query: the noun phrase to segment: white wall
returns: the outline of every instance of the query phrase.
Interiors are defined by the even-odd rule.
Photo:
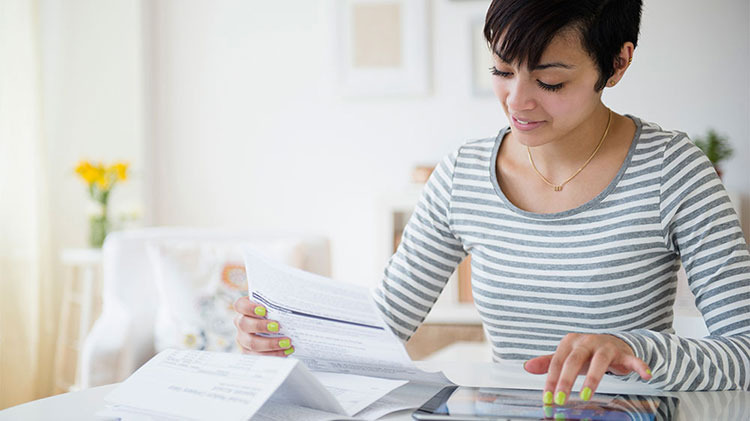
[[[507,123],[496,99],[471,97],[470,81],[469,22],[484,14],[488,1],[431,0],[432,93],[426,97],[347,101],[334,94],[332,37],[333,21],[332,2],[323,0],[251,1],[165,1],[147,3],[149,48],[145,67],[151,81],[146,94],[153,100],[147,108],[151,125],[148,153],[152,153],[154,180],[152,201],[155,224],[262,228],[321,233],[332,238],[334,277],[366,284],[379,280],[385,262],[379,197],[408,189],[410,168],[416,163],[433,162],[469,138],[492,136]],[[725,168],[725,180],[730,189],[750,194],[747,166],[750,162],[750,88],[747,75],[750,67],[749,12],[746,0],[699,1],[695,0],[648,0],[645,8],[641,40],[630,72],[616,89],[607,91],[605,101],[617,111],[631,113],[695,135],[712,125],[730,136],[738,154]]]
[[[87,209],[90,205],[84,184],[74,173],[75,166],[81,159],[98,160],[110,163],[118,159],[132,162],[133,176],[128,182],[116,187],[111,200],[113,209],[143,207],[144,132],[143,111],[145,102],[143,84],[144,71],[142,39],[142,7],[138,1],[58,0],[39,0],[39,51],[42,81],[43,136],[46,147],[52,212],[52,239],[54,248],[86,246],[88,229]]]

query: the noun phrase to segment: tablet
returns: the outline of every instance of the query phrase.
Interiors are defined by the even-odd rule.
[[[527,390],[450,386],[443,389],[420,408],[413,413],[413,418],[420,421],[445,420],[574,420],[608,421],[653,420],[670,420],[674,416],[679,400],[673,397],[629,395],[595,394],[590,401],[582,401],[575,393],[564,406],[547,406],[542,404],[541,399],[542,392],[537,390]]]

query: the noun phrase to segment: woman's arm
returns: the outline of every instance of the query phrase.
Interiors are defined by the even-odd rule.
[[[696,298],[696,305],[703,315],[710,335],[702,339],[681,338],[676,335],[643,330],[614,334],[630,345],[636,356],[648,364],[654,374],[649,384],[667,390],[705,390],[750,389],[750,256],[736,213],[722,184],[707,158],[686,136],[681,134],[670,141],[666,148],[662,169],[661,216],[667,246],[679,255],[687,274],[690,287]]]
[[[457,152],[444,158],[429,178],[416,208],[405,228],[399,247],[386,266],[383,280],[375,292],[374,297],[377,305],[384,315],[386,321],[397,336],[406,341],[410,338],[427,315],[458,264],[467,255],[460,241],[454,234],[450,226],[450,212],[449,208],[455,163],[457,156]]]

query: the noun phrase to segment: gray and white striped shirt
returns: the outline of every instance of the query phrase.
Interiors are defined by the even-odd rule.
[[[384,279],[375,292],[375,301],[396,334],[407,341],[424,319],[459,262],[470,252],[473,296],[497,360],[520,360],[552,353],[565,333],[611,333],[626,341],[653,371],[652,385],[667,390],[750,389],[750,256],[735,212],[723,186],[707,158],[683,133],[662,130],[659,126],[631,117],[638,127],[624,164],[607,188],[591,201],[571,210],[549,214],[530,213],[514,206],[500,190],[495,169],[498,149],[508,127],[492,138],[468,142],[444,159],[432,174],[402,236],[402,243],[386,267]],[[677,337],[672,329],[673,311],[680,260],[685,267],[691,289],[711,335],[700,340]]]

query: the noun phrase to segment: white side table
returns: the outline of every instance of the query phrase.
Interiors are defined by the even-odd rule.
[[[85,339],[96,315],[94,313],[99,304],[101,285],[101,249],[81,248],[77,249],[63,249],[60,255],[60,259],[63,265],[70,269],[69,274],[65,277],[55,357],[55,385],[57,389],[66,392],[80,390],[81,372],[80,371],[82,352]],[[73,383],[69,382],[71,351],[74,351],[76,359],[75,372]],[[73,316],[77,314],[77,319]]]

